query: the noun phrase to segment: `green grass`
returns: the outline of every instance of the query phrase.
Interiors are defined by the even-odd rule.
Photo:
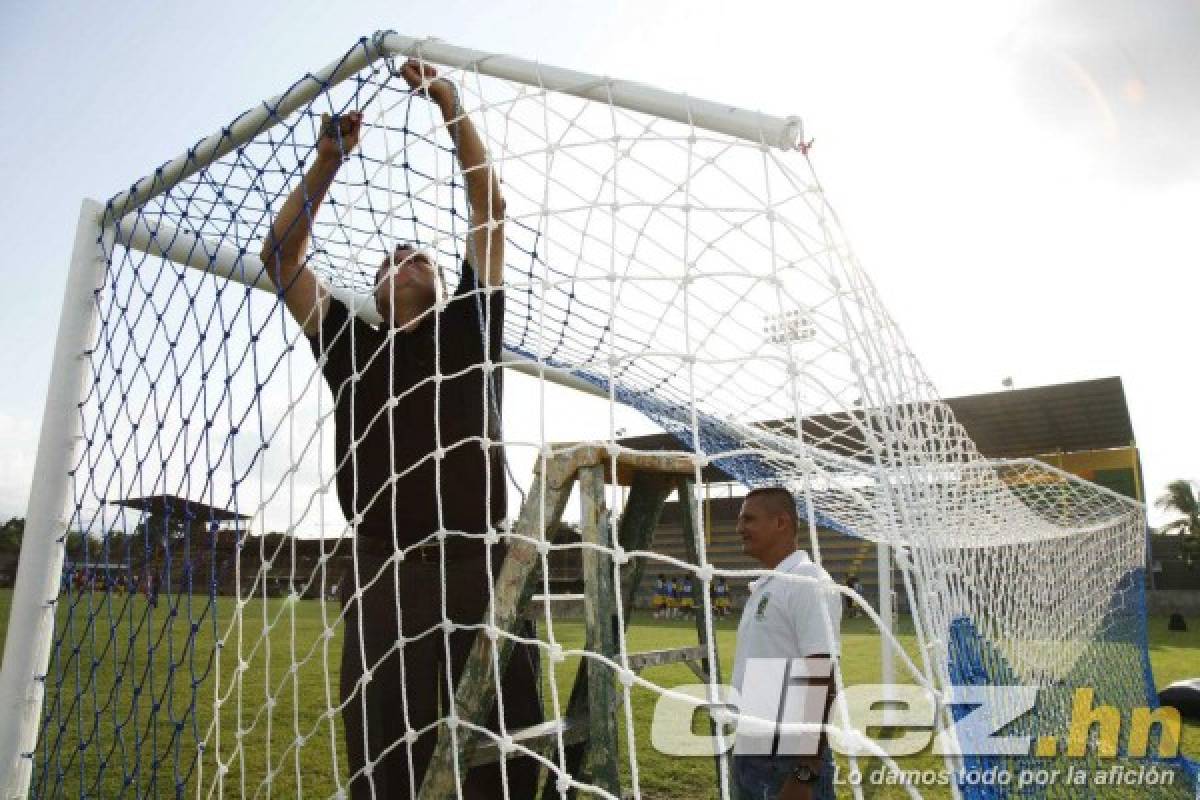
[[[194,769],[177,776],[187,794],[209,796],[218,757],[230,767],[224,782],[225,795],[256,797],[330,796],[338,787],[337,773],[346,766],[336,705],[341,638],[337,604],[305,600],[290,606],[279,600],[251,600],[243,609],[240,626],[230,627],[237,602],[227,597],[217,601],[215,634],[212,611],[203,599],[172,617],[165,597],[149,615],[142,597],[120,598],[84,594],[68,620],[64,607],[59,620],[79,647],[61,650],[48,682],[48,706],[56,721],[41,748],[55,742],[49,762],[40,751],[36,766],[48,769],[49,786],[62,771],[62,795],[103,797],[175,795],[176,763],[186,770],[199,740],[207,744]],[[631,694],[642,795],[650,799],[715,797],[712,759],[664,756],[649,745],[655,693],[635,687]],[[1159,686],[1200,671],[1200,631],[1167,633],[1165,619],[1151,619],[1151,659]],[[848,684],[878,682],[878,636],[870,625],[860,618],[844,623],[842,670]],[[661,621],[638,615],[627,636],[631,652],[696,643],[691,621]],[[696,682],[684,664],[649,668],[642,675],[662,687]],[[724,676],[729,677],[736,620],[717,622]],[[556,680],[565,705],[578,658],[545,672],[546,680]],[[584,632],[580,622],[555,623],[556,638],[566,647],[581,647]],[[1200,725],[1187,725],[1182,750],[1200,758]],[[901,760],[906,769],[941,767],[941,761],[928,753]],[[0,632],[7,623],[10,591],[0,592]],[[901,641],[912,654],[913,632],[901,626]],[[210,730],[216,713],[220,713],[220,740]],[[214,661],[209,662],[218,635],[225,639]],[[879,790],[877,797],[902,797],[900,790]],[[139,773],[125,776],[123,766],[141,765]],[[277,699],[269,709],[263,701],[269,695]],[[623,748],[625,715],[620,712]],[[949,796],[934,790],[924,796]],[[202,620],[194,632],[189,621]],[[186,721],[178,731],[173,720]]]

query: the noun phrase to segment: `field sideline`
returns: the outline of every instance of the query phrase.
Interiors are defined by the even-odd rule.
[[[228,683],[239,653],[236,632],[226,643],[222,657],[222,742],[211,739],[199,771],[153,782],[148,773],[132,774],[133,764],[164,760],[159,774],[173,775],[175,761],[203,738],[214,713],[215,674],[204,664],[213,642],[213,621],[204,597],[194,598],[190,613],[184,597],[175,617],[170,617],[165,595],[152,613],[153,630],[170,627],[162,637],[139,636],[135,648],[129,648],[130,634],[145,617],[145,602],[140,596],[87,604],[83,595],[75,610],[73,640],[82,643],[77,657],[69,650],[70,669],[48,681],[52,689],[61,680],[57,717],[63,721],[58,761],[37,764],[64,776],[60,794],[79,797],[81,779],[88,797],[138,796],[174,796],[177,779],[188,796],[195,796],[197,782],[208,788],[214,782],[214,752],[229,762],[238,728],[247,732],[225,782],[225,796],[263,797],[330,796],[337,790],[335,758],[344,770],[338,713],[327,713],[327,696],[336,704],[341,631],[339,626],[327,640],[321,633],[337,620],[338,604],[306,600],[289,607],[281,600],[249,601],[243,615],[240,653],[246,667],[240,687]],[[654,799],[714,797],[711,759],[668,757],[657,752],[648,744],[654,693],[634,687],[632,695],[633,718],[639,744],[638,771],[643,797]],[[1151,618],[1151,660],[1159,686],[1200,671],[1200,620],[1185,634],[1167,632],[1165,619]],[[858,618],[843,625],[843,673],[848,684],[877,682],[878,636],[866,622]],[[691,621],[662,621],[638,614],[627,636],[632,652],[696,643]],[[642,675],[664,687],[696,681],[684,665],[649,668]],[[736,618],[718,622],[718,640],[726,679],[731,666]],[[114,692],[94,692],[89,678],[92,659],[99,660],[96,685],[106,688],[114,684],[114,652],[126,653],[121,688]],[[582,623],[566,620],[555,625],[556,638],[567,648],[582,646]],[[100,754],[96,745],[87,748],[88,762],[79,760],[79,741],[109,741],[116,727],[123,727],[122,746]],[[578,659],[568,659],[554,674],[564,705]],[[1200,725],[1185,725],[1183,752],[1200,759]],[[216,607],[219,631],[227,629],[236,600],[221,597]],[[199,678],[195,701],[197,723],[176,727],[172,721],[187,719],[193,676]],[[905,768],[937,768],[942,762],[927,755],[902,760]],[[0,631],[6,630],[11,591],[0,591]],[[153,637],[157,643],[152,668],[145,642]],[[912,629],[901,629],[902,640],[912,652]],[[263,701],[269,687],[277,702],[268,711]],[[880,791],[875,797],[903,796],[897,789]],[[188,640],[195,636],[195,657],[189,656]],[[269,638],[259,636],[265,625],[272,626]],[[946,792],[925,791],[925,796],[949,796]],[[262,778],[269,771],[275,773],[270,786]],[[89,615],[96,620],[93,631],[85,625]],[[118,635],[107,636],[113,618]],[[201,619],[194,633],[188,619]],[[153,698],[157,698],[159,712],[152,715]]]

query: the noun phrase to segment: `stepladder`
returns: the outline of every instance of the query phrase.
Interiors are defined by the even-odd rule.
[[[635,796],[628,774],[622,776],[622,759],[629,757],[630,736],[621,736],[618,723],[625,694],[642,669],[674,663],[686,664],[701,682],[721,684],[719,657],[709,615],[696,613],[696,645],[629,653],[624,635],[634,609],[635,596],[649,560],[653,558],[654,533],[668,498],[677,493],[686,561],[703,571],[703,534],[695,491],[696,464],[691,455],[621,450],[604,444],[575,444],[553,449],[539,461],[520,513],[507,538],[507,554],[496,575],[486,616],[457,682],[451,707],[444,712],[435,749],[419,793],[420,800],[446,800],[457,796],[458,783],[472,766],[533,754],[544,765],[541,798],[577,797],[579,787],[594,787],[614,797]],[[582,606],[584,641],[565,708],[534,728],[484,733],[482,727],[497,700],[497,691],[517,636],[527,620],[543,620],[551,632],[556,608],[567,602]],[[580,504],[581,593],[567,595],[551,593],[546,569],[552,540],[576,486]],[[716,786],[730,784],[729,764],[720,746],[713,746]],[[606,496],[611,481],[629,487],[618,514],[611,513]],[[707,600],[707,580],[694,580],[693,603],[699,610]],[[552,639],[543,645],[552,664],[563,659],[563,649]]]

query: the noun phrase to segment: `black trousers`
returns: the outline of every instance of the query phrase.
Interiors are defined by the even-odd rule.
[[[447,677],[456,685],[478,632],[471,630],[443,633],[442,569],[437,562],[401,561],[398,565],[360,553],[357,582],[351,565],[341,580],[340,595],[346,608],[340,681],[342,708],[353,800],[416,798],[442,726],[433,724],[449,709]],[[481,622],[491,599],[482,544],[472,555],[447,559],[445,616],[456,623],[475,624]],[[542,721],[537,646],[516,645],[501,684],[506,726],[509,733]],[[500,763],[470,769],[463,783],[463,797],[473,800],[505,797]],[[540,764],[527,756],[506,761],[508,797],[517,800],[536,796]],[[493,548],[493,575],[499,574],[502,546]],[[500,730],[494,705],[486,725],[492,730]],[[399,644],[397,633],[418,639]],[[352,600],[357,586],[364,590],[360,601]],[[408,731],[418,732],[414,742],[404,741]],[[364,668],[370,671],[370,680],[363,682]]]

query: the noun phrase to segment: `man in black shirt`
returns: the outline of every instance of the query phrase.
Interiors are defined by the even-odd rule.
[[[357,111],[326,123],[317,146],[317,160],[280,209],[263,247],[263,260],[291,315],[303,327],[334,398],[337,495],[355,537],[354,562],[340,581],[345,620],[340,693],[354,799],[416,797],[439,730],[432,724],[449,713],[450,683],[457,681],[477,630],[443,630],[444,618],[458,625],[479,625],[489,602],[487,533],[507,514],[501,430],[504,228],[504,199],[482,141],[460,104],[456,87],[430,67],[411,60],[400,71],[409,85],[438,106],[453,141],[464,177],[471,222],[460,283],[452,298],[444,298],[440,275],[430,256],[414,244],[400,243],[378,269],[374,298],[384,324],[374,328],[333,297],[304,263],[312,221],[342,161],[358,144],[363,118]],[[506,727],[510,732],[541,721],[535,650],[518,646],[502,683]],[[463,784],[465,798],[503,797],[499,764],[471,770]],[[528,758],[508,762],[509,797],[533,797],[538,765]],[[499,572],[505,546],[490,546],[493,576]],[[499,729],[495,711],[489,726]]]

